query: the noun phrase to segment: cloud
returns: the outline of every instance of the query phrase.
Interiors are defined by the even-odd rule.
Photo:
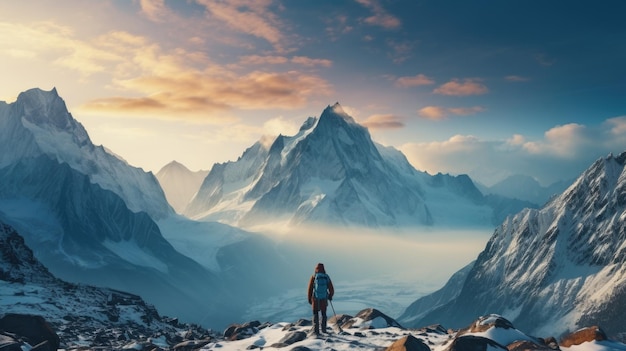
[[[107,66],[114,62],[120,62],[123,58],[117,55],[106,48],[95,46],[75,38],[75,34],[72,28],[51,22],[37,22],[25,24],[0,22],[0,48],[11,48],[4,50],[0,50],[11,57],[32,60],[36,62],[50,62],[57,66],[70,69],[79,73],[84,77],[97,73],[105,71]]]
[[[224,1],[214,0],[195,0],[207,9],[207,15],[223,22],[232,29],[267,41],[279,52],[285,52],[284,42],[285,37],[281,30],[282,24],[279,19],[270,9],[272,2],[271,0],[228,0]]]
[[[389,114],[377,114],[369,116],[365,121],[359,122],[364,126],[370,129],[395,129],[404,127],[405,125],[403,118],[395,115]]]
[[[305,74],[297,71],[281,72],[270,72],[254,71],[244,75],[238,76],[231,72],[206,72],[189,70],[175,74],[152,75],[117,81],[117,84],[128,90],[141,93],[142,97],[130,98],[111,97],[91,101],[83,107],[88,110],[125,113],[142,112],[151,112],[170,119],[185,118],[191,116],[202,119],[208,119],[211,115],[233,109],[292,109],[304,106],[310,96],[318,94],[328,94],[332,89],[326,81],[316,76]],[[215,121],[219,122],[222,118],[217,115]]]
[[[237,109],[291,109],[303,107],[311,97],[331,95],[333,90],[329,82],[316,75],[298,70],[282,71],[244,71],[215,63],[204,52],[189,50],[180,47],[166,48],[145,37],[118,30],[109,32],[93,37],[80,38],[72,28],[48,22],[10,24],[0,22],[0,52],[31,61],[35,64],[49,64],[79,73],[83,80],[106,79],[106,87],[110,95],[93,98],[77,109],[94,114],[111,114],[180,119],[193,118],[197,121],[220,123],[232,120],[232,115],[225,112]],[[289,61],[308,67],[312,65],[327,66],[331,61],[298,56]],[[264,57],[264,61],[275,60],[281,56]],[[259,57],[249,57],[250,62],[262,59]],[[11,48],[10,52],[2,51],[1,47]]]
[[[167,15],[168,17],[169,11],[165,5],[165,0],[140,0],[140,4],[141,12],[144,15],[149,19],[155,22],[162,22]]]
[[[510,175],[521,174],[533,176],[545,185],[561,180],[569,180],[576,177],[596,160],[609,154],[626,151],[626,116],[608,119],[599,125],[589,126],[570,124],[554,127],[546,131],[542,139],[532,140],[525,136],[516,134],[505,140],[486,140],[470,135],[456,135],[446,140],[417,143],[408,143],[398,147],[417,169],[434,173],[468,174],[474,179],[490,186]]]
[[[474,114],[485,111],[485,108],[479,106],[469,107],[449,108],[438,106],[427,106],[417,111],[418,115],[424,118],[434,120],[441,120],[446,118],[450,115],[459,115],[461,116]]]
[[[399,64],[405,61],[411,57],[413,50],[415,46],[415,42],[407,41],[400,41],[392,39],[387,39],[386,44],[390,47],[391,51],[388,54],[389,57],[394,63]]]
[[[290,58],[284,56],[268,55],[264,56],[258,55],[250,55],[248,56],[244,56],[239,59],[239,64],[246,65],[263,65],[267,64],[276,65],[291,63],[309,67],[321,66],[322,67],[331,67],[333,63],[331,60],[325,59],[319,59],[311,58],[304,56],[294,56]]]
[[[279,134],[286,135],[295,135],[298,131],[300,127],[298,123],[293,120],[287,119],[281,116],[267,120],[263,125],[263,128],[265,135],[278,136]]]
[[[526,77],[515,75],[508,75],[510,76],[506,76],[504,79],[511,82],[526,82],[530,80],[531,79]]]
[[[363,20],[367,24],[381,27],[387,29],[398,29],[401,25],[401,21],[396,17],[388,13],[377,0],[357,0],[355,1],[372,11],[373,15],[368,17]]]
[[[536,141],[530,141],[523,144],[524,149],[531,154],[542,154],[551,155],[563,158],[576,158],[578,154],[586,148],[590,146],[594,139],[588,128],[579,124],[571,123],[564,125],[554,127],[544,133],[544,140]]]
[[[456,96],[481,95],[487,93],[488,91],[487,87],[479,82],[479,80],[475,79],[466,79],[462,81],[455,79],[442,85],[434,90],[433,92],[437,94]]]
[[[396,80],[395,85],[401,87],[406,88],[411,87],[434,84],[433,80],[423,74],[419,74],[414,76],[408,76],[400,77]]]
[[[300,64],[306,66],[314,66],[331,67],[332,65],[332,61],[327,59],[314,59],[302,56],[295,56],[290,60],[294,63]]]
[[[244,56],[240,58],[239,63],[245,65],[261,65],[270,64],[275,65],[280,64],[284,64],[289,62],[289,58],[282,56],[278,56],[268,55],[264,56],[256,55],[247,55],[249,56]]]

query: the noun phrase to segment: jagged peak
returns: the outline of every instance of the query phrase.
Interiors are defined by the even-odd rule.
[[[19,94],[17,99],[16,104],[20,110],[20,117],[24,118],[33,124],[41,126],[45,125],[49,125],[61,130],[70,130],[75,128],[76,123],[69,112],[63,99],[58,94],[56,87],[49,91],[46,91],[39,88],[33,88]]]
[[[345,111],[341,105],[337,102],[333,105],[328,105],[324,110],[320,118],[320,122],[324,120],[340,118],[346,122],[352,124],[357,124],[355,120],[349,115]]]

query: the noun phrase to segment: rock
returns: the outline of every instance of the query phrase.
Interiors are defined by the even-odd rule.
[[[370,329],[378,327],[394,327],[403,328],[400,324],[392,318],[388,316],[376,309],[372,308],[368,308],[361,311],[354,317],[347,322],[343,323],[342,327],[349,328],[357,326],[363,329]],[[379,323],[381,325],[375,325]]]
[[[36,345],[45,341],[49,341],[49,347],[53,350],[57,350],[60,345],[60,338],[52,329],[42,316],[10,313],[0,319],[0,330],[16,334],[27,339],[28,343],[32,345]]]
[[[402,338],[398,340],[388,347],[385,351],[430,351],[430,348],[423,342],[419,339],[411,335]]]
[[[598,326],[593,326],[591,327],[583,328],[566,336],[561,340],[560,345],[563,347],[570,347],[574,345],[579,345],[585,342],[606,340],[608,339],[606,335],[602,329]]]
[[[511,322],[499,315],[493,314],[488,315],[479,317],[473,324],[469,326],[467,331],[471,333],[476,333],[483,332],[493,327],[497,328],[510,329],[515,328]]]
[[[558,350],[558,347],[555,349],[545,344],[539,344],[526,340],[521,341],[517,341],[506,346],[509,351],[526,351],[530,350],[545,351],[551,351]]]
[[[4,334],[5,333],[0,333],[0,351],[22,351],[21,344],[21,343],[12,336]]]
[[[249,322],[242,325],[235,324],[231,325],[225,330],[223,335],[226,340],[239,340],[247,338],[257,333],[258,332],[258,328],[261,324],[257,321],[252,321],[254,322]]]
[[[209,339],[205,340],[191,340],[185,341],[175,345],[172,350],[179,351],[189,351],[199,349],[208,344],[208,343],[212,340]]]
[[[295,331],[297,332],[291,332],[286,334],[279,342],[272,345],[270,346],[272,347],[279,348],[288,346],[300,341],[304,340],[307,338],[307,334],[305,332],[299,331]]]
[[[505,351],[509,351],[506,347],[490,339],[478,336],[470,335],[463,335],[454,339],[448,348],[445,349],[445,351],[488,351],[486,350],[495,351],[500,350]]]

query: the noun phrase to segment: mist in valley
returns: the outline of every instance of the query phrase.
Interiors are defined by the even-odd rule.
[[[327,273],[331,276],[336,292],[333,302],[337,313],[355,314],[365,308],[374,307],[395,318],[399,316],[408,305],[420,297],[441,288],[451,275],[475,259],[482,250],[493,232],[493,228],[449,229],[420,228],[408,230],[383,230],[318,227],[276,228],[258,233],[273,241],[286,266],[281,274],[296,280],[286,284],[283,292],[266,298],[259,299],[251,304],[244,316],[245,320],[274,321],[294,321],[300,318],[310,318],[310,309],[306,297],[307,284],[318,262],[324,263]]]

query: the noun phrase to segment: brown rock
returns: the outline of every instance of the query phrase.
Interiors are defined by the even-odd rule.
[[[566,336],[561,340],[560,345],[563,347],[570,347],[574,345],[579,345],[585,342],[594,341],[598,341],[607,340],[607,337],[603,330],[598,326],[593,326],[591,327],[583,328]]]

